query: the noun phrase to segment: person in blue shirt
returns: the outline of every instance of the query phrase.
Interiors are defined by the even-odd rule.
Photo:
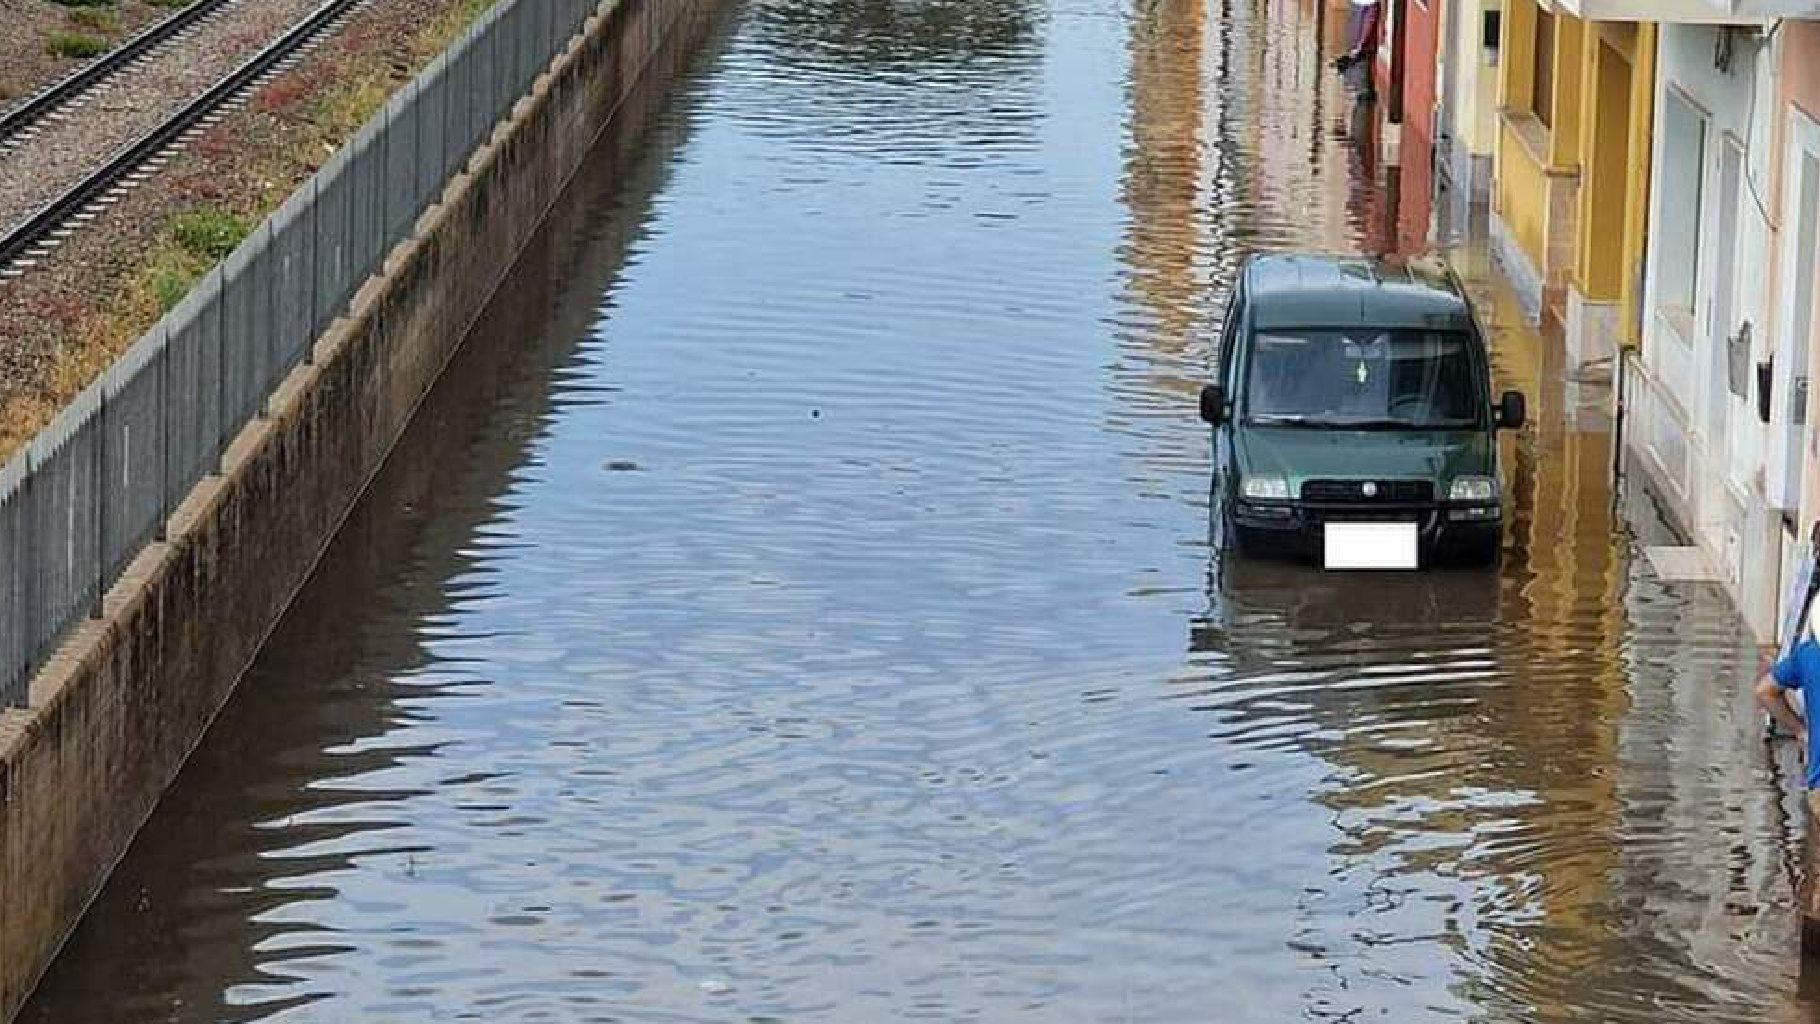
[[[1758,683],[1756,690],[1758,699],[1780,728],[1797,739],[1799,751],[1805,762],[1806,786],[1809,790],[1820,789],[1820,756],[1812,746],[1815,738],[1808,730],[1804,712],[1807,705],[1820,699],[1820,601],[1812,605],[1801,633],[1789,650]]]

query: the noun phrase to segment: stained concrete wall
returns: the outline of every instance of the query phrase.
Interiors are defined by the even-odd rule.
[[[603,9],[418,223],[415,236],[392,252],[383,273],[363,286],[347,316],[315,342],[313,361],[290,374],[269,405],[270,416],[251,423],[230,448],[221,473],[200,483],[172,518],[167,540],[144,551],[107,595],[101,617],[81,624],[31,684],[30,708],[0,715],[0,1018],[11,1020],[312,569],[346,513],[381,464],[569,178],[602,134],[634,133],[611,115],[636,82],[672,76],[724,0],[618,0]]]

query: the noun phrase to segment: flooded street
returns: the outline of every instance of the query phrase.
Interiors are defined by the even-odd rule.
[[[1533,424],[1502,442],[1513,519],[1501,568],[1363,577],[1229,559],[1210,545],[1209,434],[1195,414],[1233,270],[1252,251],[1405,251],[1427,234],[1429,203],[1378,166],[1376,135],[1325,62],[1344,38],[1346,4],[1297,0],[751,0],[735,7],[633,156],[599,155],[427,407],[27,1008],[32,1022],[681,1021],[1795,1021],[1820,1018],[1797,994],[1791,876],[1800,825],[1748,695],[1758,656],[1717,586],[1659,582],[1639,546],[1672,542],[1641,494],[1615,493],[1608,389],[1561,379],[1557,344],[1527,328],[1495,271],[1470,244],[1457,257],[1492,329],[1500,385],[1528,393]]]

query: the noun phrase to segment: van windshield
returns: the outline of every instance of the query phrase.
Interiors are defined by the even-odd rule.
[[[1481,425],[1486,403],[1468,336],[1464,333],[1359,328],[1339,330],[1276,331],[1259,333],[1252,338],[1246,400],[1247,417],[1253,424],[1356,429],[1465,429]]]

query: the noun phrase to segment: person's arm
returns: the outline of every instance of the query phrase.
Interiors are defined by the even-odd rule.
[[[1805,752],[1806,724],[1787,699],[1789,689],[1783,685],[1776,670],[1761,677],[1755,689],[1759,702],[1778,724],[1801,741]]]

